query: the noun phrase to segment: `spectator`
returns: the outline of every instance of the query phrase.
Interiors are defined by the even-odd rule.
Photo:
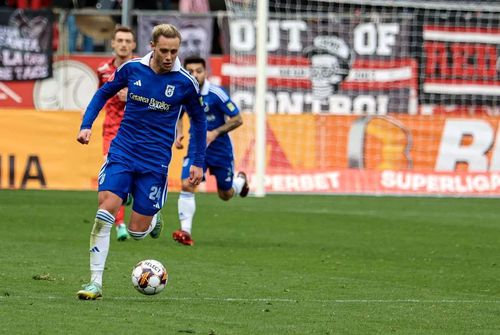
[[[92,38],[82,33],[77,26],[76,19],[75,15],[69,15],[67,19],[68,33],[68,49],[70,53],[79,52],[85,52],[89,53],[94,51],[94,42]],[[96,8],[96,2],[88,1],[80,1],[74,0],[70,2],[69,8]]]
[[[75,15],[69,15],[67,19],[68,33],[68,48],[70,53],[79,52],[93,52],[94,48],[93,43],[93,39],[90,37],[81,33],[78,28]]]
[[[186,13],[205,13],[210,11],[209,1],[207,0],[180,0],[179,3],[179,11]]]

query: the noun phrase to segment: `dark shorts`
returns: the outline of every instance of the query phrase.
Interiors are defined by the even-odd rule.
[[[163,206],[166,201],[168,189],[167,184],[167,174],[142,168],[130,160],[118,155],[112,155],[110,154],[100,170],[98,178],[98,191],[109,191],[121,197],[125,202],[129,193],[132,194],[134,200],[133,205],[133,210],[140,214],[150,216],[156,214]]]
[[[208,169],[209,173],[215,176],[217,182],[217,186],[218,190],[226,191],[231,189],[234,175],[234,165],[232,160],[225,162],[221,162],[216,165],[212,164],[208,166],[206,160],[203,167],[204,175]],[[185,179],[189,178],[189,173],[190,169],[193,159],[188,156],[184,158],[181,179]]]

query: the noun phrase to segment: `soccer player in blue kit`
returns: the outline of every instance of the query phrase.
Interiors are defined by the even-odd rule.
[[[205,108],[207,123],[207,145],[205,162],[203,166],[204,172],[208,169],[216,179],[219,198],[226,201],[237,195],[243,197],[247,196],[249,189],[245,173],[240,171],[234,179],[234,161],[232,144],[228,133],[243,124],[242,118],[237,107],[223,89],[211,83],[207,79],[206,64],[204,58],[195,56],[185,58],[184,64],[185,69],[196,78],[200,86]],[[182,244],[192,246],[194,242],[191,235],[192,223],[196,208],[195,195],[196,186],[189,182],[189,169],[195,161],[196,143],[190,140],[187,155],[184,159],[182,174],[182,189],[178,202],[178,211],[181,229],[175,231],[172,236],[174,240]],[[177,138],[174,145],[178,148],[182,148],[182,123],[180,119],[177,128]],[[190,129],[190,136],[194,135]]]
[[[110,242],[110,231],[117,212],[129,193],[133,196],[134,200],[128,231],[134,239],[141,239],[149,234],[154,238],[159,237],[163,225],[159,212],[166,200],[168,167],[171,159],[171,148],[175,138],[176,126],[182,105],[189,111],[195,152],[188,179],[190,184],[197,185],[202,181],[206,142],[206,120],[203,101],[200,95],[198,83],[182,67],[177,57],[181,41],[181,36],[176,27],[169,24],[160,24],[153,28],[151,45],[152,51],[142,58],[133,59],[119,67],[115,73],[95,94],[86,110],[77,139],[81,144],[88,144],[91,136],[91,126],[107,100],[113,96],[124,87],[128,88],[127,100],[123,119],[116,137],[112,141],[107,160],[101,168],[98,178],[98,208],[90,238],[90,264],[91,280],[76,294],[80,299],[93,300],[102,297],[102,278]]]

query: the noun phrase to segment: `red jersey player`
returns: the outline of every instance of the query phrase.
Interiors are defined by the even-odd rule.
[[[133,58],[133,51],[136,47],[135,37],[133,32],[129,27],[121,26],[115,29],[111,43],[114,54],[113,58],[100,64],[97,69],[99,81],[99,87],[105,84],[113,75],[116,69],[126,62]],[[103,125],[103,155],[106,160],[111,142],[116,135],[123,117],[127,93],[127,88],[123,88],[117,95],[108,100],[104,108],[106,113]],[[116,216],[115,225],[117,233],[117,240],[123,241],[129,238],[126,226],[124,223],[125,209],[122,205]]]

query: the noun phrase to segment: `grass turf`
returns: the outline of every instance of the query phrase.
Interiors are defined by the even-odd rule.
[[[116,242],[114,229],[104,280],[104,298],[99,301],[78,301],[75,293],[88,279],[88,239],[97,204],[95,192],[17,191],[1,190],[0,195],[0,219],[2,230],[0,237],[0,333],[21,334],[327,334],[500,334],[500,293],[499,280],[500,218],[497,199],[405,198],[318,196],[268,196],[264,198],[235,199],[228,203],[221,202],[216,195],[198,194],[194,230],[195,247],[177,245],[169,236],[177,227],[177,194],[172,194],[163,212],[166,224],[160,240]],[[131,267],[141,259],[159,259],[169,270],[169,284],[162,294],[150,297],[141,295],[133,289],[130,279]]]

